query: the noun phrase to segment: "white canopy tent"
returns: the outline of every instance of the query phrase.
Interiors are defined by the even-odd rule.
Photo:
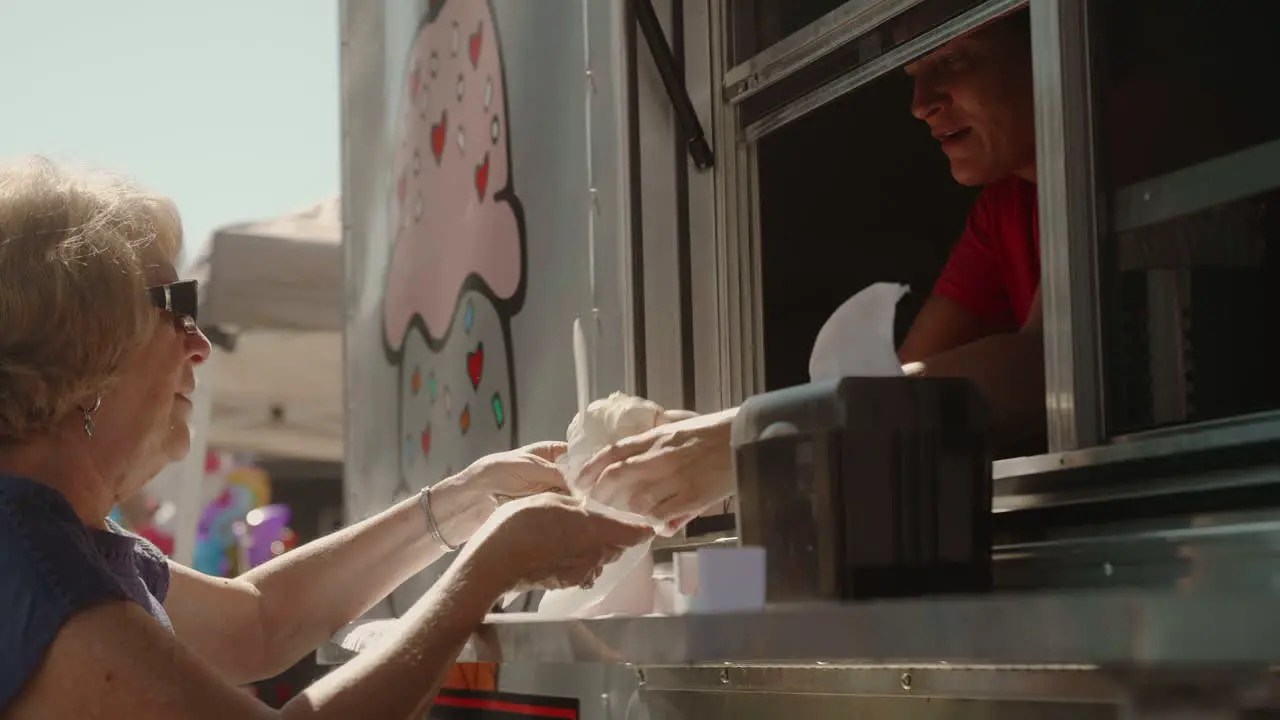
[[[203,254],[193,264],[186,275],[200,279],[200,324],[215,343],[215,353],[204,381],[212,386],[213,405],[206,439],[210,448],[254,452],[277,457],[341,462],[343,455],[342,381],[343,265],[341,242],[340,198],[335,196],[300,212],[275,219],[226,226],[214,232]]]
[[[336,195],[299,212],[274,219],[229,225],[214,231],[203,253],[182,274],[200,281],[199,324],[215,345],[209,361],[198,369],[193,449],[187,461],[168,467],[149,487],[152,493],[174,503],[175,560],[190,564],[199,512],[217,490],[203,486],[205,449],[250,452],[269,457],[341,463],[343,458],[342,349],[343,315],[343,261],[341,241],[340,198]]]

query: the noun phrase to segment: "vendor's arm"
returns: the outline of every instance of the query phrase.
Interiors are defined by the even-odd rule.
[[[965,307],[945,296],[936,293],[929,296],[916,318],[898,352],[900,361],[905,365],[924,362],[943,353],[998,333],[1000,329],[991,322],[969,311]]]
[[[1004,182],[987,186],[968,215],[962,235],[953,248],[947,263],[898,352],[908,374],[968,378],[976,385],[991,407],[993,440],[1003,447],[1044,438],[1044,384],[1042,328],[1039,290],[1035,291],[1025,312],[1019,309],[1017,299],[1027,291],[1018,288],[1035,287],[1033,232],[1034,193],[1026,183]]]
[[[1003,443],[1015,443],[1043,436],[1045,424],[1045,398],[1041,301],[1037,291],[1027,322],[1019,331],[992,334],[983,321],[944,297],[933,295],[919,315],[900,351],[900,357],[909,372],[935,377],[964,377],[972,381],[986,399],[991,409],[994,435]]]
[[[171,562],[172,581],[165,605],[179,639],[231,683],[243,683],[274,676],[317,648],[343,626],[361,616],[396,587],[441,557],[446,550],[433,539],[417,495],[375,516],[293,550],[233,579],[214,578]],[[461,545],[484,523],[496,506],[493,495],[521,496],[562,487],[563,479],[552,462],[564,449],[563,443],[546,443],[515,451],[493,455],[432,488],[431,507],[445,541]]]

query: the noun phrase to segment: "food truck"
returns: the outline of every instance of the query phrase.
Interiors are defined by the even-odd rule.
[[[583,327],[591,397],[619,390],[703,413],[753,402],[747,420],[813,411],[781,438],[735,427],[740,502],[714,508],[653,550],[658,569],[699,548],[759,544],[767,554],[769,604],[749,611],[565,620],[532,615],[535,598],[493,616],[467,648],[432,717],[680,718],[829,717],[1063,718],[1270,717],[1279,703],[1272,669],[1280,659],[1280,416],[1275,339],[1280,123],[1264,106],[1271,70],[1279,66],[1274,3],[1076,0],[344,0],[341,4],[346,443],[345,502],[349,521],[366,517],[492,452],[563,435],[576,410],[573,326]],[[970,440],[941,452],[905,425],[885,435],[849,398],[846,383],[811,384],[807,364],[816,333],[836,307],[873,282],[909,285],[894,319],[899,341],[945,263],[979,190],[957,185],[927,128],[909,114],[913,86],[902,66],[1016,12],[1029,15],[1044,346],[1045,447],[997,454],[954,411],[935,415],[934,440],[963,424]],[[852,510],[887,501],[866,488],[892,486],[899,500],[883,541],[914,527],[912,541],[940,557],[959,542],[976,583],[896,585],[910,552],[884,552],[881,591],[848,579],[853,557],[877,542]],[[434,566],[396,590],[373,614],[320,651],[322,663],[341,663],[360,650],[359,629],[402,614],[442,571]],[[765,512],[764,492],[795,512]],[[955,519],[962,530],[948,541],[935,531]],[[965,493],[939,480],[959,472]],[[889,378],[887,389],[927,379]]]

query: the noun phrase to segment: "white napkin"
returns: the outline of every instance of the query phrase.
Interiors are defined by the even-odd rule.
[[[894,283],[877,283],[869,286],[847,300],[831,315],[818,334],[811,352],[809,367],[811,382],[833,380],[848,376],[881,377],[901,376],[903,372],[894,341],[894,323],[897,303],[909,291],[907,286]]]

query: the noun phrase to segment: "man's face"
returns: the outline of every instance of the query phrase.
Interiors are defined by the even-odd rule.
[[[953,177],[963,186],[981,186],[1012,174],[1035,181],[1035,143],[1033,85],[1030,62],[1025,42],[1006,26],[995,25],[954,40],[905,68],[915,81],[911,110],[913,115],[926,123],[950,161]]]

